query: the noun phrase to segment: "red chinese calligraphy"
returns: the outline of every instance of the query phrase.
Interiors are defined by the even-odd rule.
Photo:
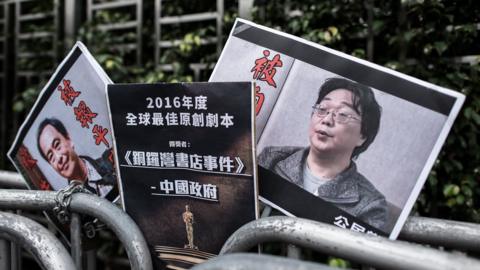
[[[108,157],[108,159],[113,165],[114,163],[113,150],[110,150]]]
[[[70,85],[71,81],[69,80],[63,80],[62,82],[63,84],[63,88],[60,84],[57,88],[57,90],[61,92],[61,96],[60,94],[61,99],[65,102],[65,105],[72,106],[73,102],[74,102],[75,98],[79,96],[81,92],[79,91],[75,91],[73,87]]]
[[[50,185],[47,181],[43,180],[41,180],[39,184],[39,188],[42,190],[50,190],[52,189]]]
[[[19,151],[19,154],[21,162],[26,168],[30,169],[34,168],[37,162],[37,160],[32,157],[29,152],[25,147],[21,147]]]
[[[92,119],[96,117],[97,113],[92,112],[90,108],[86,105],[84,101],[83,100],[79,103],[78,107],[74,107],[74,111],[76,118],[76,120],[80,122],[82,127],[85,128],[89,128],[89,124],[87,123],[92,123]]]
[[[94,133],[93,137],[95,138],[95,144],[98,145],[102,142],[108,147],[109,147],[109,144],[106,138],[105,137],[108,132],[108,129],[96,124],[95,124],[93,129],[92,132],[93,133]]]
[[[274,76],[276,73],[276,67],[282,67],[283,63],[280,59],[280,55],[278,54],[275,55],[272,60],[269,60],[268,57],[270,54],[270,50],[264,50],[263,53],[264,57],[255,60],[255,66],[251,70],[251,72],[254,72],[253,79],[262,81],[266,81],[270,85],[276,88],[276,84],[274,80]]]
[[[255,85],[255,97],[256,105],[255,107],[256,115],[258,115],[263,105],[265,97],[263,93],[260,92],[260,86]]]

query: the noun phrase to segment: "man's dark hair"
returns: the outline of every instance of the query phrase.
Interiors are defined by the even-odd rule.
[[[371,88],[361,84],[341,78],[328,78],[320,88],[318,98],[315,104],[319,104],[324,98],[327,95],[334,90],[343,89],[350,91],[353,97],[352,104],[353,102],[353,108],[361,117],[361,134],[366,139],[364,143],[353,150],[352,158],[356,158],[361,153],[365,151],[374,140],[379,130],[381,113],[381,107],[377,102]]]
[[[40,124],[37,131],[37,146],[38,150],[43,158],[48,162],[47,158],[41,149],[40,146],[39,140],[42,133],[44,129],[47,125],[51,125],[53,127],[61,134],[66,138],[69,139],[69,135],[65,127],[62,122],[55,118],[45,118]]]

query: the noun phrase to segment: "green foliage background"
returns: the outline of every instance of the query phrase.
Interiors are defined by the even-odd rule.
[[[480,148],[479,144],[480,108],[480,42],[479,34],[480,6],[476,0],[455,1],[425,0],[380,1],[326,0],[320,1],[310,0],[273,0],[255,2],[252,12],[254,22],[268,26],[382,65],[432,83],[459,91],[466,95],[466,101],[443,148],[414,209],[415,213],[420,215],[480,223]],[[189,63],[214,63],[218,56],[214,50],[200,46],[200,38],[206,35],[214,35],[216,29],[210,25],[192,25],[181,28],[173,28],[165,34],[164,39],[181,37],[182,41],[179,46],[162,51],[161,64],[173,64],[173,72],[161,72],[153,63],[153,45],[154,39],[153,12],[153,1],[144,1],[144,8],[143,47],[142,66],[136,66],[130,53],[114,49],[111,45],[135,40],[132,32],[119,35],[100,31],[97,26],[102,23],[129,21],[131,15],[112,12],[99,12],[91,22],[83,24],[79,32],[79,39],[84,41],[114,82],[124,83],[131,82],[160,82],[193,81],[193,72],[187,68]],[[188,1],[166,1],[174,4],[163,6],[165,15],[175,15],[201,11],[211,11],[213,5],[208,1],[195,1],[195,5]],[[14,108],[18,113],[30,107],[42,85],[25,89],[17,98]],[[226,38],[237,15],[237,1],[226,1],[223,33]],[[474,55],[471,62],[459,61],[457,57]],[[207,80],[210,72],[204,72],[202,79]]]
[[[454,125],[414,208],[413,214],[479,223],[480,219],[480,149],[479,142],[480,112],[480,6],[476,0],[406,0],[384,1],[365,0],[361,1],[347,0],[256,0],[252,11],[253,21],[306,39],[444,87],[459,91],[466,95],[466,101]],[[214,64],[218,57],[215,46],[200,46],[201,37],[216,35],[214,24],[198,23],[180,26],[175,25],[163,31],[163,40],[180,39],[181,43],[176,47],[161,50],[160,64],[171,64],[174,70],[165,72],[154,65],[154,42],[153,1],[143,1],[144,18],[142,32],[143,47],[142,65],[135,65],[135,54],[117,49],[113,45],[136,42],[135,32],[112,33],[100,31],[98,25],[130,21],[134,16],[134,12],[109,10],[97,12],[92,21],[83,24],[79,30],[77,38],[85,43],[113,81],[118,83],[141,82],[146,83],[163,82],[194,81],[193,72],[187,67],[192,63]],[[210,0],[195,1],[185,0],[181,1],[165,1],[162,10],[164,16],[213,11],[215,7]],[[17,114],[25,116],[46,81],[22,89],[16,97],[12,108]],[[225,11],[223,19],[224,42],[237,16],[238,1],[225,1]],[[340,259],[323,257],[333,266],[350,267],[350,263]],[[32,70],[44,68],[44,61],[34,61],[22,63]],[[37,51],[40,55],[45,49],[41,42],[19,50]],[[53,7],[40,0],[35,8],[38,12],[47,11]],[[201,74],[201,80],[206,81],[210,75],[209,69]],[[461,61],[461,56],[472,56],[469,61]],[[33,25],[31,31],[38,31],[42,26]],[[123,252],[117,251],[109,255],[118,256]],[[275,254],[277,246],[270,246]],[[48,27],[40,30],[55,31]],[[316,255],[306,254],[310,259]]]

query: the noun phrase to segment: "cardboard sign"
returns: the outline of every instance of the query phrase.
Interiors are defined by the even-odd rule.
[[[160,259],[163,266],[185,268],[201,262],[218,254],[223,244],[232,233],[243,225],[257,218],[257,191],[254,137],[253,92],[252,83],[236,83],[147,84],[120,84],[108,86],[108,96],[114,133],[120,180],[120,188],[124,209],[132,217],[142,230],[154,256]]]
[[[118,197],[117,180],[114,165],[113,143],[107,106],[105,89],[107,84],[113,83],[81,42],[77,42],[67,56],[59,66],[39,95],[35,104],[19,130],[16,138],[8,154],[10,159],[26,181],[30,189],[51,190],[59,190],[65,187],[74,179],[83,182],[86,189],[97,195],[113,201]],[[58,225],[57,218],[50,212],[48,216]],[[69,230],[63,230],[64,234]]]
[[[389,235],[393,240],[397,237],[431,169],[464,100],[464,96],[458,93],[287,34],[240,19],[235,24],[211,77],[210,82],[254,80],[255,84],[257,123],[257,137],[260,195],[262,201],[290,215],[313,219],[359,232]]]

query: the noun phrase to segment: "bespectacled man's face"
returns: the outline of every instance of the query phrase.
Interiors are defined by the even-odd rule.
[[[353,93],[345,89],[337,89],[326,95],[320,103],[316,105],[310,121],[309,134],[310,145],[311,151],[316,154],[328,154],[336,156],[345,156],[350,158],[355,147],[362,145],[365,140],[361,133],[361,116],[354,110],[353,103]]]
[[[74,150],[72,141],[64,136],[51,125],[46,125],[39,136],[39,145],[48,162],[56,172],[65,178],[71,180],[81,175],[80,159]]]

